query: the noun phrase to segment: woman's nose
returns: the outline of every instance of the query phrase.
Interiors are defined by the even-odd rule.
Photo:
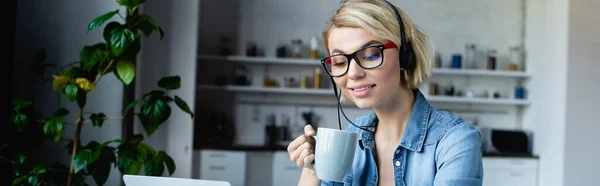
[[[366,74],[364,69],[361,67],[359,65],[356,61],[355,59],[352,59],[349,65],[348,73],[348,77],[351,79],[355,80],[363,78]]]

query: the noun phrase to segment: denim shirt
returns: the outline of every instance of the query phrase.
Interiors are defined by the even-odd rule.
[[[450,113],[431,106],[418,89],[415,89],[415,100],[410,117],[401,140],[394,153],[392,162],[394,169],[395,186],[481,186],[483,175],[481,140],[480,132],[469,123]],[[378,185],[378,172],[374,154],[375,148],[374,133],[349,125],[346,130],[358,133],[359,138],[352,167],[344,183],[331,182],[322,180],[321,185],[339,186],[344,185]],[[377,123],[377,118],[374,112],[353,120],[353,123],[359,126],[374,128]]]

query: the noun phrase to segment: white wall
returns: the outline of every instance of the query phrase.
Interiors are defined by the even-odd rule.
[[[600,1],[594,0],[569,0],[569,29],[568,62],[565,64],[568,65],[567,80],[566,123],[564,169],[564,185],[598,185],[597,177],[600,173],[597,167],[600,165],[600,147],[597,142],[599,141],[598,134],[600,130],[599,122],[596,116],[599,112],[598,106],[600,105],[600,84],[597,82],[600,78],[597,74],[600,67],[600,35],[600,14],[597,10],[600,6]]]
[[[57,109],[57,93],[52,90],[51,81],[43,83],[33,77],[29,67],[32,56],[37,49],[43,47],[47,48],[47,60],[60,66],[79,60],[79,53],[84,45],[90,45],[103,41],[101,28],[91,32],[87,33],[87,25],[96,17],[119,8],[118,4],[114,1],[82,1],[78,0],[56,1],[43,1],[19,0],[18,5],[16,40],[16,46],[15,83],[15,95],[37,97],[36,105],[46,117]],[[103,112],[109,116],[120,116],[122,109],[122,83],[111,73],[104,78],[88,96],[86,111],[91,112]],[[84,146],[91,140],[96,140],[101,143],[108,140],[116,139],[121,137],[121,120],[106,121],[102,128],[86,125],[82,128],[81,141]],[[48,163],[61,162],[69,165],[71,156],[64,147],[66,143],[56,143],[50,140],[37,151],[38,157],[31,157]],[[70,110],[71,114],[64,119],[69,122],[74,123],[77,111],[77,105],[69,102],[63,95],[62,105]],[[114,168],[105,185],[120,185],[120,172]],[[65,126],[64,138],[73,140],[75,131],[75,126]],[[95,185],[93,179],[89,176],[88,183]],[[122,22],[121,18],[113,20]]]
[[[187,102],[190,107],[194,112],[195,98],[196,70],[196,60],[199,7],[199,1],[147,1],[142,10],[143,14],[151,15],[163,29],[165,33],[163,40],[159,40],[158,33],[154,33],[151,38],[147,40],[143,44],[136,80],[136,98],[140,98],[144,93],[158,88],[156,83],[161,77],[179,75],[181,79],[181,88],[168,93],[172,96],[177,95]],[[171,105],[172,112],[170,118],[146,141],[158,150],[164,150],[174,159],[177,168],[173,177],[191,178],[192,168],[192,161],[193,121],[188,114],[180,110],[173,102]],[[137,119],[134,132],[146,134]]]

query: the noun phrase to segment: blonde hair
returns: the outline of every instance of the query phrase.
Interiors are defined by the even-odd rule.
[[[341,27],[347,27],[362,28],[369,32],[373,35],[378,38],[389,40],[393,42],[400,47],[401,43],[400,26],[393,9],[383,0],[346,0],[331,18],[327,26],[323,32],[323,39],[326,50],[329,52],[328,43],[328,37],[331,29]],[[433,58],[433,44],[428,46],[429,37],[415,26],[408,16],[400,9],[394,6],[400,15],[402,20],[407,41],[410,42],[414,52],[414,61],[412,70],[405,70],[401,71],[401,80],[400,85],[409,89],[415,89],[430,76],[431,59]]]

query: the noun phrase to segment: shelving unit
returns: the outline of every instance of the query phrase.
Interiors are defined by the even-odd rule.
[[[241,63],[254,64],[290,65],[313,66],[321,66],[320,60],[303,59],[287,58],[265,57],[232,56],[199,55],[197,60],[204,60],[221,61]],[[442,68],[433,68],[431,73],[434,75],[442,75],[465,76],[499,77],[514,78],[528,78],[531,76],[529,73],[521,71],[494,70],[480,69],[464,69]]]
[[[197,85],[198,90],[214,90],[227,91],[249,93],[279,94],[289,94],[312,95],[316,95],[329,96],[333,95],[333,91],[330,89],[314,89],[292,88],[286,88],[272,87],[274,88],[251,86],[241,86],[229,85],[225,86],[207,85]],[[477,104],[505,105],[525,106],[530,104],[529,100],[509,99],[478,98],[459,97],[449,96],[434,96],[426,95],[427,100],[431,102],[454,103]]]

